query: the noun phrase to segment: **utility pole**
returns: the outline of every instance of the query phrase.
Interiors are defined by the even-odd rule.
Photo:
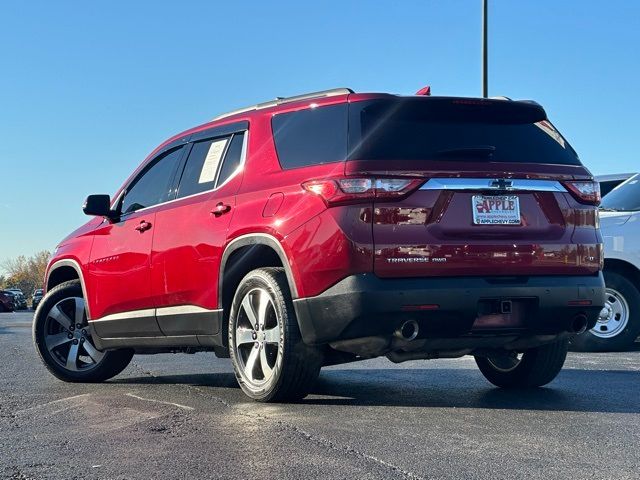
[[[488,98],[488,42],[487,38],[488,28],[488,0],[482,0],[482,94],[483,98]]]

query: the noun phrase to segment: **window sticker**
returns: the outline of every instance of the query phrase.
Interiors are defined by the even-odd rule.
[[[215,175],[225,149],[228,139],[223,139],[212,142],[209,149],[203,164],[198,182],[199,184],[213,182],[215,179]]]

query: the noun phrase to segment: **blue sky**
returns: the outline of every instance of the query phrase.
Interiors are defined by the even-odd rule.
[[[0,103],[0,260],[49,248],[86,219],[79,208],[89,193],[113,193],[150,150],[172,134],[203,122],[224,111],[273,98],[346,85],[356,90],[413,93],[423,85],[431,85],[433,94],[476,96],[480,94],[480,0],[320,2],[278,1],[210,2],[186,1],[56,1],[2,2]],[[552,119],[594,174],[640,170],[635,141],[639,137],[640,1],[490,0],[490,94],[541,101]]]

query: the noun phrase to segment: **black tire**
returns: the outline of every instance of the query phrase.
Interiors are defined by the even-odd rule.
[[[311,390],[318,376],[322,363],[323,357],[320,349],[304,343],[301,336],[284,268],[260,268],[251,272],[242,279],[233,298],[228,326],[230,356],[238,383],[246,395],[259,402],[275,402],[294,401],[304,398]],[[253,384],[251,379],[243,369],[247,347],[250,354],[254,346],[261,354],[264,346],[266,359],[268,345],[264,336],[264,343],[257,341],[255,345],[250,341],[237,348],[236,333],[236,328],[242,328],[248,320],[245,307],[241,305],[245,297],[251,298],[255,291],[260,295],[267,293],[272,306],[267,308],[272,322],[276,322],[279,327],[279,339],[270,346],[270,357],[274,364],[268,378],[264,372],[264,384]],[[262,331],[266,335],[266,319]],[[260,335],[260,329],[254,329],[255,334]],[[255,360],[251,365],[256,366],[259,360]],[[261,365],[258,370],[265,372]]]
[[[45,340],[47,334],[45,330],[48,325],[47,320],[53,307],[66,299],[83,298],[83,294],[80,282],[76,279],[58,285],[49,291],[39,304],[34,316],[33,329],[33,339],[36,350],[47,369],[60,380],[71,382],[101,382],[113,377],[123,371],[130,362],[134,352],[128,349],[109,351],[103,352],[104,356],[90,368],[75,370],[70,370],[59,364],[47,347]],[[86,313],[83,320],[83,325],[86,325]],[[91,339],[89,334],[87,342]]]
[[[640,334],[640,290],[626,276],[613,270],[604,270],[604,278],[607,289],[613,289],[622,296],[628,310],[627,325],[613,336],[605,338],[597,335],[602,325],[598,324],[593,329],[576,336],[570,341],[570,349],[574,351],[593,352],[622,351],[631,349],[635,341]],[[610,295],[608,290],[607,301],[608,306]],[[615,295],[612,301],[616,301]]]
[[[527,388],[538,387],[548,384],[558,375],[565,361],[568,349],[568,340],[562,340],[549,344],[524,351],[519,361],[513,367],[501,368],[495,364],[499,363],[495,358],[475,356],[476,362],[480,370],[487,380],[498,387],[507,388]]]

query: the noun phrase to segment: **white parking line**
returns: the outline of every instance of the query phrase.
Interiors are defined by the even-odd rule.
[[[162,401],[154,399],[144,398],[139,396],[132,393],[126,393],[125,395],[144,401],[153,402],[163,404],[170,405],[187,410],[196,410],[192,407],[183,405],[176,403]]]
[[[54,405],[58,403],[65,402],[67,404],[63,410],[74,406],[78,403],[74,400],[82,399],[86,399],[90,394],[81,394],[79,395],[71,396],[41,404],[21,410],[16,411],[15,414],[17,415],[35,411],[48,406]],[[71,402],[71,404],[68,403]]]

